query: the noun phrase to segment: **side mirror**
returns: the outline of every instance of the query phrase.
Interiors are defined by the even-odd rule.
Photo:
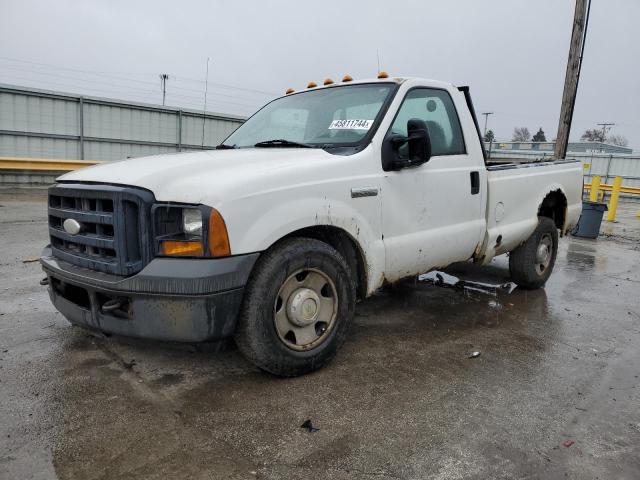
[[[423,163],[429,160],[431,156],[431,143],[427,125],[425,121],[420,119],[410,119],[407,124],[409,156],[409,160],[413,163]]]
[[[424,120],[414,118],[407,121],[407,131],[408,135],[406,137],[398,134],[390,134],[385,138],[382,149],[382,157],[383,167],[384,171],[397,170],[407,167],[419,165],[428,161],[431,156],[431,142],[427,126]],[[405,144],[407,144],[407,154],[401,154],[400,149]]]

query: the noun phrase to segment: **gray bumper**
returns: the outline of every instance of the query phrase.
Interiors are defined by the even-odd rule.
[[[49,281],[49,294],[54,305],[72,324],[121,335],[172,341],[193,342],[217,340],[233,334],[246,283],[259,253],[216,259],[182,259],[158,258],[153,260],[139,273],[130,277],[121,277],[85,269],[72,265],[53,257],[49,248],[45,248],[41,257],[41,263]]]

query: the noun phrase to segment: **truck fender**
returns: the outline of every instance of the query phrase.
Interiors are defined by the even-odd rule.
[[[247,229],[241,234],[235,235],[231,224],[229,234],[233,253],[244,253],[265,251],[283,238],[297,231],[318,226],[334,227],[344,231],[354,240],[363,258],[367,284],[367,295],[373,293],[382,283],[384,268],[384,247],[381,235],[376,234],[377,227],[373,225],[356,210],[343,201],[316,197],[317,198],[304,198],[282,203],[266,211],[262,211],[259,217],[249,220],[246,215],[243,223]],[[234,214],[228,218],[237,218]]]

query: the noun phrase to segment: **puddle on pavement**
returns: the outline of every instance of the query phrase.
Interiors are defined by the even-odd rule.
[[[534,379],[538,376],[552,338],[557,335],[558,324],[548,310],[545,290],[529,291],[517,289],[510,295],[499,289],[490,294],[472,289],[437,288],[425,281],[411,281],[384,291],[358,305],[355,331],[333,363],[323,370],[301,378],[282,380],[258,371],[233,352],[215,355],[169,349],[164,343],[140,343],[116,337],[106,340],[90,338],[80,332],[68,341],[64,364],[80,364],[78,368],[61,371],[62,432],[52,460],[60,477],[121,477],[151,469],[163,472],[171,458],[179,458],[186,477],[200,470],[228,471],[239,461],[247,472],[255,468],[257,448],[269,458],[277,458],[279,444],[300,442],[299,424],[306,418],[321,419],[321,434],[354,421],[365,421],[370,411],[396,416],[418,405],[430,412],[433,400],[444,395],[457,396],[463,391],[477,396],[474,384],[492,378],[496,368],[505,373],[517,371],[521,378]],[[461,279],[473,278],[485,285],[503,285],[504,268],[492,271],[449,274],[442,280],[455,285]],[[105,350],[115,351],[129,362],[135,351],[136,367],[127,371],[117,362],[104,366]],[[150,444],[155,455],[169,460],[158,463],[147,455]],[[157,358],[165,357],[172,367],[163,369]],[[358,409],[344,411],[342,404],[359,405]],[[468,354],[479,350],[482,355],[470,361]],[[220,457],[228,458],[230,466],[220,465]],[[194,451],[197,455],[184,457],[184,451]]]
[[[446,272],[434,272],[385,288],[371,298],[361,303],[356,310],[356,324],[358,329],[365,329],[368,336],[403,335],[408,331],[431,346],[445,338],[455,338],[454,332],[468,331],[471,336],[480,327],[504,327],[506,336],[520,331],[523,339],[533,334],[537,336],[540,326],[554,323],[544,288],[533,291],[520,289],[512,282],[508,282],[508,269],[501,265],[482,267],[464,263],[448,268]]]

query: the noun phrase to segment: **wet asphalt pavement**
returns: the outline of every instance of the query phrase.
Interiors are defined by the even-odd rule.
[[[610,228],[626,233],[593,241],[570,238],[561,240],[556,269],[545,289],[493,296],[412,282],[390,289],[358,305],[353,333],[335,360],[325,369],[302,378],[278,379],[255,369],[233,348],[217,353],[199,351],[190,347],[91,335],[68,324],[51,306],[44,287],[37,285],[43,275],[37,262],[29,262],[47,241],[44,202],[1,195],[0,205],[0,479],[42,478],[81,479],[255,478],[276,479],[319,478],[463,479],[513,478],[640,479],[640,252],[636,208],[629,208],[623,223]],[[499,283],[509,280],[506,259],[498,258],[491,267],[479,269],[465,263],[446,270],[461,278]],[[309,418],[320,431],[311,433],[299,426]],[[479,358],[467,358],[471,351],[480,351]]]

